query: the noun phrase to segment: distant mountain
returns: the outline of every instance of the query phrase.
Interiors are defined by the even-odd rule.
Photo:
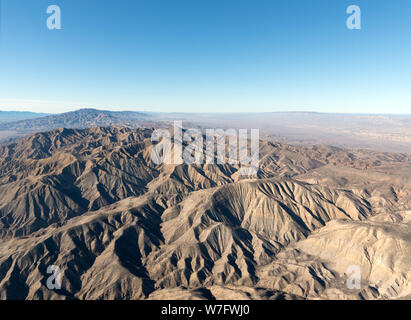
[[[113,126],[117,125],[128,126],[135,126],[137,122],[142,121],[149,116],[143,113],[126,111],[126,112],[105,111],[93,109],[81,109],[76,111],[40,117],[18,121],[4,123],[0,125],[0,130],[7,130],[31,132],[45,131],[60,128],[86,128],[96,126]]]
[[[42,113],[38,113],[22,111],[1,111],[0,109],[0,123],[5,122],[9,122],[37,118],[47,116],[50,114]]]
[[[114,111],[91,109],[80,109],[75,111],[58,114],[49,115],[45,114],[26,113],[32,117],[23,120],[11,121],[0,121],[0,143],[5,144],[10,143],[28,134],[64,128],[69,129],[82,129],[94,127],[103,127],[120,126],[136,128],[141,127],[147,128],[170,127],[170,118],[166,117],[161,114],[127,111]]]

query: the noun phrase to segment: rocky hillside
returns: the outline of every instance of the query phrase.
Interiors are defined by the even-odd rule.
[[[165,298],[234,299],[359,299],[402,298],[410,295],[411,236],[410,232],[411,180],[411,159],[407,154],[381,153],[319,146],[299,147],[269,142],[260,142],[260,172],[251,179],[240,179],[238,165],[156,165],[151,162],[151,130],[120,127],[96,127],[89,129],[60,129],[32,135],[0,148],[0,299],[161,299]],[[62,289],[47,289],[47,268],[50,264],[60,266],[62,273]],[[361,268],[361,289],[351,290],[346,287],[346,270],[352,264]]]

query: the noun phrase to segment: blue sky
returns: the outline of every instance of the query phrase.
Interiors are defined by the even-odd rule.
[[[0,32],[0,109],[45,112],[62,112],[85,107],[96,107],[101,109],[191,112],[317,111],[322,112],[375,113],[411,113],[411,1],[407,0],[283,0],[105,0],[1,0]],[[346,8],[352,4],[360,5],[362,12],[362,30],[348,30],[346,26]],[[48,30],[46,26],[46,9],[51,4],[60,5],[62,13],[62,30]]]

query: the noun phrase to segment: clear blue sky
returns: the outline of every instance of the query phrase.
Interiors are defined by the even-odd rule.
[[[129,0],[1,0],[0,57],[0,109],[60,112],[86,107],[97,107],[101,109],[200,112],[298,111],[381,113],[411,113],[411,0]],[[49,31],[46,26],[46,7],[51,4],[60,5],[62,12],[62,30]],[[352,3],[362,8],[362,31],[346,29],[346,7]]]

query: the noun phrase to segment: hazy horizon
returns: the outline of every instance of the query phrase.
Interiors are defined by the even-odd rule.
[[[18,107],[14,108],[0,107],[0,112],[22,112],[35,113],[47,115],[57,115],[62,113],[75,112],[75,111],[91,109],[100,111],[119,112],[134,112],[160,114],[195,114],[193,115],[208,114],[212,115],[217,114],[254,114],[287,113],[294,114],[303,113],[333,115],[349,115],[358,116],[362,115],[381,116],[411,116],[411,112],[409,113],[383,113],[341,112],[329,112],[325,111],[323,112],[317,111],[303,110],[287,111],[289,110],[267,111],[223,111],[201,112],[191,111],[193,112],[183,111],[154,111],[142,108],[124,109],[126,108],[115,108],[93,107],[81,107],[73,108],[69,110],[60,112],[45,112],[37,111],[33,109],[21,108]]]

